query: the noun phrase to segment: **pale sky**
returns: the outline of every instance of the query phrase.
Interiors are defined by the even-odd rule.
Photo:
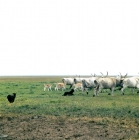
[[[100,72],[106,73],[107,70],[110,75],[117,75],[120,71],[122,74],[137,75],[139,72],[139,0],[21,0],[2,0],[0,3],[0,76],[11,75],[81,75],[100,74]]]

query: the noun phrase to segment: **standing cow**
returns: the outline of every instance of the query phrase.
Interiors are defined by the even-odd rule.
[[[88,95],[88,89],[94,89],[96,86],[94,82],[97,78],[98,80],[98,77],[89,77],[91,78],[86,78],[82,80],[83,91],[84,89]]]
[[[102,76],[103,77],[96,76],[96,74],[92,75],[91,73],[92,77],[86,78],[85,77],[82,81],[83,88],[86,92],[88,95],[88,89],[93,89],[97,86],[96,85],[94,81],[99,79],[100,78],[109,76],[108,75],[108,71],[106,76],[104,76],[101,72]],[[95,94],[95,89],[94,92]]]
[[[69,85],[70,85],[70,89],[74,84],[74,78],[62,78],[62,82],[66,85],[64,86]]]
[[[124,95],[124,89],[126,88],[130,88],[135,89],[135,88],[139,89],[139,77],[127,77],[129,78],[125,78],[121,80],[122,89],[121,90],[121,94]]]
[[[102,77],[104,78],[100,78],[94,81],[96,85],[96,91],[94,95],[95,96],[97,96],[101,90],[102,89],[110,89],[111,93],[111,95],[113,95],[114,89],[119,86],[121,86],[121,83],[122,77]],[[127,75],[127,74],[123,77],[125,78]]]

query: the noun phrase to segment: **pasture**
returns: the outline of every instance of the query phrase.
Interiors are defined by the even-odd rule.
[[[95,139],[99,140],[116,139],[139,139],[139,96],[136,89],[133,95],[130,89],[125,89],[125,95],[121,95],[121,91],[118,90],[114,92],[114,96],[108,95],[108,92],[100,93],[98,97],[93,97],[93,90],[90,90],[88,95],[84,92],[78,91],[74,92],[74,96],[62,96],[63,91],[54,91],[54,87],[54,83],[61,82],[62,77],[50,76],[34,76],[30,77],[0,77],[0,135],[9,135],[5,138],[1,138],[4,140],[19,139],[42,139],[50,139],[55,140],[72,139],[88,140]],[[13,93],[13,92],[17,93],[17,98],[16,96],[15,102],[10,104],[7,100],[6,96]],[[53,85],[52,89],[53,91],[43,91],[43,84],[47,83]],[[68,85],[66,91],[68,91]]]

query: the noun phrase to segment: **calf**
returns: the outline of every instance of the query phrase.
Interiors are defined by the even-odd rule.
[[[67,96],[67,95],[71,96],[75,94],[73,94],[74,90],[75,89],[71,89],[71,91],[67,92],[63,92],[65,93],[61,96]]]
[[[65,86],[65,84],[63,83],[56,83],[55,92],[56,90],[59,91],[57,90],[62,89],[62,91],[66,89]]]
[[[82,83],[78,83],[73,85],[74,89],[74,91],[78,91],[79,90],[83,91],[83,88]]]
[[[51,87],[52,89],[52,85],[50,84],[44,84],[44,91],[45,91],[47,87],[48,91],[52,91]]]

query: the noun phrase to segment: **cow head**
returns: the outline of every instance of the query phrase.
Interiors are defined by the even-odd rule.
[[[121,79],[123,79],[127,77],[127,72],[125,76],[124,75],[123,77],[119,71]]]
[[[120,79],[120,84],[122,87],[124,79],[127,77],[127,74],[124,76],[121,75],[121,72],[119,76],[118,76]]]
[[[74,83],[77,84],[77,81],[75,77],[74,79]]]

